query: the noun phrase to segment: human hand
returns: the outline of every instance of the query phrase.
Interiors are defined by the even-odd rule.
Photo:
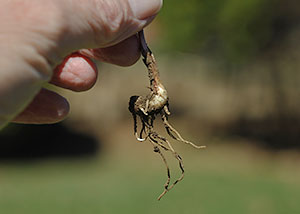
[[[1,0],[0,18],[0,128],[10,121],[25,123],[55,123],[65,118],[69,110],[69,105],[65,98],[42,87],[47,82],[75,91],[82,91],[87,90],[93,86],[97,77],[97,69],[91,58],[123,66],[133,65],[140,57],[138,40],[135,34],[152,21],[162,4],[162,0],[27,0]]]

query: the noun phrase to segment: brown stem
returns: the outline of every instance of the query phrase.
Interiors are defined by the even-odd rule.
[[[140,43],[141,53],[144,58],[143,60],[148,70],[148,75],[150,82],[150,87],[151,91],[155,94],[158,94],[158,87],[160,87],[164,88],[160,81],[158,68],[153,54],[149,48],[146,42],[143,29],[142,30],[138,32],[139,40],[140,38]]]

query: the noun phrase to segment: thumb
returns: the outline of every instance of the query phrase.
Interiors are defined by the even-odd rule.
[[[107,47],[118,43],[134,34],[145,27],[145,26],[151,22],[162,6],[162,0],[93,0],[89,1],[75,0],[70,0],[66,2],[72,2],[72,7],[68,6],[64,13],[67,17],[65,22],[67,30],[65,31],[69,33],[68,38],[74,38],[74,40],[79,40],[75,43],[82,47],[76,47],[76,49],[84,48]]]

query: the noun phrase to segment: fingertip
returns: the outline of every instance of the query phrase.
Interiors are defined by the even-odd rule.
[[[63,97],[52,91],[46,89],[42,89],[25,110],[16,117],[13,122],[17,123],[32,124],[50,124],[59,122],[65,119],[69,112],[70,108],[68,101]]]
[[[95,83],[97,79],[98,72],[97,67],[93,61],[89,58],[77,52],[75,52],[65,58],[61,64],[55,68],[51,82],[51,83],[61,87],[75,91],[84,91],[90,89]]]

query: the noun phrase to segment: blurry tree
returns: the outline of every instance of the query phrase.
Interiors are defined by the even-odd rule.
[[[249,57],[255,56],[261,49],[268,45],[268,41],[271,41],[273,27],[271,27],[276,16],[276,9],[280,0],[190,0],[186,1],[176,0],[165,1],[165,6],[160,16],[164,31],[163,32],[162,46],[169,50],[173,49],[197,53],[203,53],[219,57],[224,58],[235,63],[240,62]]]

